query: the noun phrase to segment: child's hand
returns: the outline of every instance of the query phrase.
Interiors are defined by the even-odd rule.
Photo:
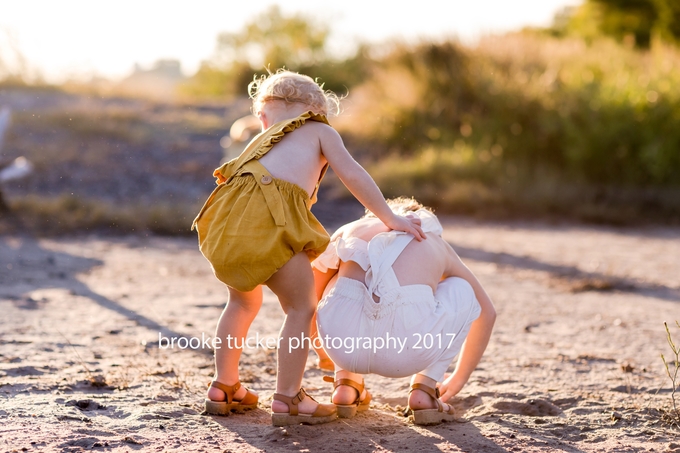
[[[427,238],[421,227],[421,220],[417,216],[409,215],[405,217],[394,215],[389,222],[385,222],[386,226],[393,230],[402,231],[412,234],[418,242]]]
[[[444,403],[457,394],[461,391],[465,383],[460,380],[454,373],[446,378],[439,386],[440,398]]]

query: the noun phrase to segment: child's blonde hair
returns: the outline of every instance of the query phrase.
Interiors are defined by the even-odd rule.
[[[401,197],[396,197],[398,198],[387,199],[386,202],[394,214],[404,216],[409,213],[424,209],[433,212],[431,208],[424,206],[419,202],[413,198]],[[377,216],[367,209],[363,218],[373,218]]]
[[[279,100],[289,103],[301,103],[309,106],[311,111],[318,114],[322,114],[326,116],[339,114],[340,106],[340,98],[333,92],[323,90],[323,84],[319,85],[315,80],[308,76],[282,69],[255,79],[248,85],[248,92],[253,101],[253,113],[259,112],[266,101]]]

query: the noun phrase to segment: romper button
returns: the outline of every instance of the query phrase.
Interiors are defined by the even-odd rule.
[[[272,182],[272,177],[268,175],[263,175],[261,179],[262,184],[268,185],[269,184]]]

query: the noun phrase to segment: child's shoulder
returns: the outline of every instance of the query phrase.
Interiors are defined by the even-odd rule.
[[[328,123],[321,120],[326,118],[325,117],[321,117],[318,119],[309,119],[304,122],[305,127],[307,128],[321,130],[336,130]]]
[[[337,131],[333,127],[326,123],[319,121],[309,120],[304,123],[304,125],[298,128],[296,135],[301,136],[315,137],[324,142],[330,140],[335,140],[339,135]]]

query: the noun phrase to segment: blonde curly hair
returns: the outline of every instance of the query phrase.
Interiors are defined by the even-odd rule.
[[[394,214],[404,216],[409,213],[424,209],[428,211],[433,212],[431,208],[423,205],[413,198],[401,197],[396,197],[398,198],[387,199],[386,202]],[[366,210],[364,216],[361,218],[374,218],[377,216],[367,209]]]
[[[323,84],[319,85],[315,80],[308,76],[283,69],[280,69],[274,73],[255,78],[248,86],[249,97],[253,100],[253,113],[258,113],[267,101],[278,100],[288,103],[301,103],[308,106],[314,113],[326,115],[338,115],[340,110],[340,98],[333,92],[323,89]]]

